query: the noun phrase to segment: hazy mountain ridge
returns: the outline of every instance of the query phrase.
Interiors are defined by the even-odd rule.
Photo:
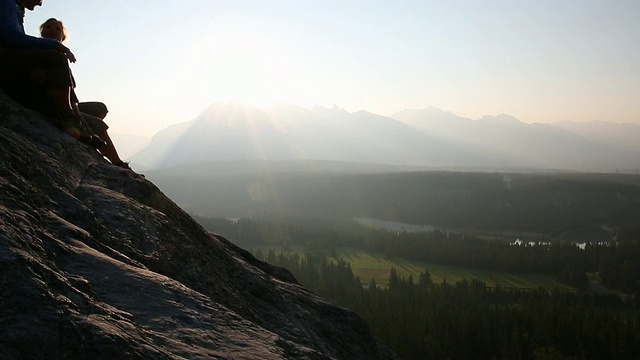
[[[604,121],[578,122],[564,121],[553,125],[567,130],[591,140],[604,145],[626,149],[640,155],[640,148],[638,145],[638,139],[640,139],[640,124],[628,123],[612,123]]]
[[[133,162],[151,168],[160,168],[217,161],[244,160],[320,160],[373,163],[412,166],[472,168],[516,168],[540,170],[602,171],[609,172],[640,169],[640,145],[633,143],[631,134],[640,133],[634,125],[599,123],[599,127],[608,131],[582,127],[572,123],[546,124],[527,124],[510,115],[485,116],[477,120],[472,120],[432,107],[422,110],[404,110],[387,117],[364,111],[350,113],[338,107],[305,109],[298,107],[282,107],[266,110],[231,103],[212,105],[191,121],[169,127],[155,135],[149,146],[132,157]]]
[[[57,130],[40,115],[20,107],[0,92],[0,301],[0,359],[211,359],[397,359],[395,355],[372,336],[366,324],[352,311],[332,305],[301,287],[287,270],[264,263],[220,236],[206,231],[146,178],[110,164],[95,151]]]
[[[311,159],[422,166],[426,163],[433,166],[456,165],[467,165],[462,159],[476,156],[472,153],[467,153],[444,140],[430,137],[397,120],[366,112],[348,113],[344,110],[316,108],[311,110],[296,108],[279,108],[273,114],[236,104],[214,104],[192,121],[167,128],[156,135],[149,146],[131,158],[133,162],[141,164],[146,167],[159,168],[187,164],[234,160],[306,160]],[[402,141],[391,141],[391,139],[402,139]]]
[[[589,136],[585,136],[585,131],[579,131],[579,123],[543,124],[539,123],[527,124],[510,115],[486,116],[476,121],[460,117],[436,108],[431,108],[424,110],[404,110],[391,116],[409,124],[415,128],[429,134],[437,134],[472,147],[495,158],[505,158],[519,163],[526,167],[541,169],[559,169],[563,170],[615,172],[617,170],[629,170],[638,169],[639,162],[637,155],[640,150],[640,144],[623,147],[613,141],[607,141],[594,132]],[[620,124],[602,123],[603,128],[616,129]]]

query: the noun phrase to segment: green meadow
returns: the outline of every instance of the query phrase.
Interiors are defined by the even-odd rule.
[[[573,290],[573,288],[550,277],[537,274],[511,274],[503,272],[477,269],[472,269],[425,262],[407,260],[402,258],[388,257],[370,252],[348,247],[337,247],[335,258],[327,257],[334,260],[342,259],[349,263],[354,274],[358,276],[364,286],[367,286],[373,278],[377,284],[383,286],[388,284],[390,269],[395,268],[399,276],[407,279],[410,275],[417,282],[420,273],[427,270],[436,284],[444,282],[453,283],[463,280],[477,279],[484,282],[491,287],[498,285],[504,288],[533,289],[538,288],[557,288],[567,290]],[[287,252],[282,248],[266,245],[254,247],[252,251],[260,249],[265,255],[272,247],[276,253]],[[301,247],[292,247],[287,250],[303,255],[306,251]]]

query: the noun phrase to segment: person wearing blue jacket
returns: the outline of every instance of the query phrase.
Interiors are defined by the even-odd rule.
[[[26,10],[34,11],[35,7],[42,5],[42,0],[0,0],[0,87],[10,96],[20,103],[35,110],[44,113],[59,128],[75,138],[99,149],[106,145],[99,137],[91,134],[80,115],[75,113],[71,105],[70,96],[73,84],[69,67],[69,62],[75,62],[76,58],[72,51],[63,44],[55,40],[31,36],[25,33],[24,26],[24,18]]]

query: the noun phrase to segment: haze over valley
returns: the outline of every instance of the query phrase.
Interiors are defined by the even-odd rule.
[[[364,111],[351,113],[339,108],[321,108],[280,107],[264,110],[236,103],[216,103],[203,111],[193,120],[169,126],[155,135],[148,146],[129,158],[133,163],[147,169],[157,169],[219,161],[252,160],[322,160],[423,167],[434,169],[497,171],[564,171],[637,173],[640,168],[640,142],[634,141],[640,137],[640,124],[616,124],[607,122],[539,124],[528,124],[506,114],[485,116],[476,120],[468,119],[434,107],[421,110],[404,110],[387,117]]]

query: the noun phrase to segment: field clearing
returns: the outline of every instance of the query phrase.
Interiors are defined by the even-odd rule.
[[[504,288],[534,289],[539,287],[550,288],[556,287],[561,289],[570,290],[574,289],[548,276],[533,274],[511,274],[497,271],[470,269],[452,266],[408,260],[399,258],[389,258],[361,250],[350,248],[337,248],[337,257],[341,258],[350,263],[353,273],[360,278],[363,284],[368,284],[373,277],[377,284],[388,285],[389,275],[391,267],[396,268],[398,275],[407,278],[411,275],[416,283],[419,278],[419,274],[427,270],[431,275],[432,280],[436,283],[448,282],[453,283],[463,280],[479,279],[492,287],[499,285]]]
[[[463,280],[477,279],[484,282],[491,287],[498,285],[504,288],[533,289],[540,287],[549,289],[554,287],[564,290],[574,290],[574,288],[560,282],[551,277],[537,274],[511,274],[497,271],[472,269],[425,262],[407,260],[402,258],[392,258],[359,249],[344,247],[337,247],[335,260],[340,258],[349,263],[354,274],[359,277],[363,285],[367,286],[373,278],[377,284],[383,286],[388,284],[390,269],[395,268],[399,276],[407,278],[411,275],[416,283],[419,278],[419,274],[427,269],[434,283],[441,283],[445,281],[453,283]],[[276,253],[283,252],[282,248],[266,245],[261,245],[251,249],[254,251],[260,249],[265,255],[272,247]],[[291,247],[288,251],[303,255],[306,249],[299,247]]]

